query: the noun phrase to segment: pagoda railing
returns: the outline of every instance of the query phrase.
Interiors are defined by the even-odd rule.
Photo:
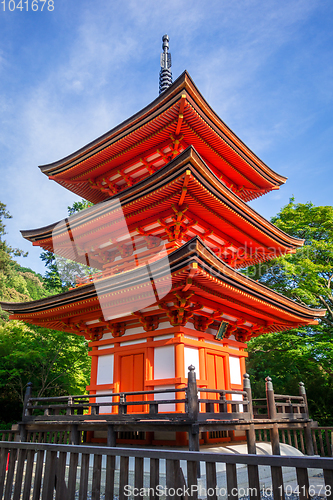
[[[274,401],[276,408],[276,413],[278,418],[303,419],[307,413],[307,405],[305,401],[303,396],[278,395],[274,394]],[[254,418],[262,419],[263,418],[268,418],[268,411],[267,398],[254,398],[253,401],[253,406]]]
[[[143,434],[162,430],[166,432],[184,432],[188,434],[189,450],[199,450],[200,432],[206,432],[209,440],[214,433],[224,433],[230,442],[229,431],[235,431],[247,441],[249,453],[255,453],[256,442],[269,440],[272,446],[273,454],[280,454],[280,443],[288,443],[293,435],[294,445],[309,455],[314,455],[314,449],[325,449],[324,445],[318,444],[313,433],[317,425],[309,417],[304,385],[300,383],[300,396],[275,395],[270,377],[266,378],[266,399],[252,400],[252,396],[249,376],[245,373],[243,381],[243,390],[212,389],[205,387],[198,388],[193,365],[189,368],[187,385],[181,388],[84,395],[79,395],[44,398],[33,398],[30,384],[27,389],[22,420],[19,426],[19,436],[23,442],[33,435],[40,437],[46,432],[54,442],[58,442],[58,433],[65,442],[68,438],[71,444],[80,444],[86,432],[100,430],[106,433],[108,445],[115,445],[120,433],[131,433],[144,442]],[[330,450],[326,443],[326,454],[330,457]]]
[[[237,420],[244,421],[271,420],[308,421],[309,417],[304,384],[300,383],[300,396],[280,395],[274,394],[270,378],[266,379],[266,398],[252,399],[250,383],[248,375],[244,374],[244,390],[227,390],[223,389],[197,388],[196,378],[193,365],[189,369],[187,386],[182,388],[160,389],[143,391],[113,392],[89,395],[74,395],[55,397],[32,397],[32,389],[30,384],[26,393],[22,421],[26,423],[33,421],[70,421],[74,419],[87,421],[92,420],[122,420],[167,419],[177,421],[205,421],[213,419],[223,421]]]
[[[203,421],[211,419],[218,420],[240,420],[244,421],[252,419],[252,404],[247,391],[231,390],[222,390],[203,388],[197,388],[194,367],[190,366],[188,377],[187,387],[174,389],[160,389],[141,391],[121,392],[117,393],[113,392],[90,395],[72,395],[68,396],[35,398],[31,396],[31,385],[27,391],[22,419],[24,423],[35,421],[66,421],[79,420],[90,421],[103,420],[118,421],[162,419],[183,422]]]

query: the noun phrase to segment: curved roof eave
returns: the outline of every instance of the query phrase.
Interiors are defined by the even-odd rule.
[[[277,236],[285,240],[291,245],[295,247],[302,247],[304,240],[291,236],[286,233],[266,219],[248,205],[236,194],[221,182],[215,174],[209,168],[193,146],[190,146],[158,171],[134,185],[126,189],[117,195],[101,202],[97,206],[118,197],[125,207],[128,200],[125,199],[130,196],[131,203],[136,192],[140,197],[146,193],[142,193],[142,189],[153,189],[159,177],[165,176],[170,169],[188,161],[192,159],[202,164],[212,178],[222,189],[228,193],[228,198],[235,201],[241,205],[243,216],[247,214],[248,220],[252,219],[253,224],[257,226],[256,220],[273,233],[277,233]],[[31,241],[35,238],[42,239],[50,238],[52,235],[52,231],[60,222],[56,222],[52,224],[38,229],[22,230],[21,233],[24,238]],[[84,209],[80,214],[84,214]]]
[[[204,267],[210,270],[212,265],[219,271],[219,275],[214,274],[214,278],[222,277],[230,284],[240,290],[240,293],[249,293],[254,297],[259,298],[272,306],[279,307],[295,315],[307,315],[313,318],[318,317],[323,317],[326,313],[326,309],[313,309],[298,303],[240,273],[218,258],[202,241],[199,237],[194,237],[183,246],[170,254],[169,257],[171,272],[176,272],[185,266],[189,270],[189,262],[198,262],[198,257]],[[62,305],[88,299],[95,299],[97,295],[94,284],[90,283],[60,294],[35,301],[23,303],[0,302],[0,306],[5,310],[13,314],[27,314],[47,309],[53,309]],[[122,286],[121,280],[125,285],[129,283],[133,286],[136,285],[131,278],[132,270],[120,275],[116,278],[119,282],[116,287]],[[303,320],[310,321],[309,317]],[[161,259],[162,265],[166,264]],[[142,279],[141,276],[136,279]],[[137,270],[133,271],[137,274]],[[193,244],[195,241],[195,248]]]
[[[194,83],[186,69],[175,81],[171,86],[148,105],[112,129],[96,139],[92,141],[75,152],[55,162],[39,166],[42,172],[47,175],[57,175],[56,170],[67,165],[67,169],[73,167],[72,163],[80,159],[84,161],[84,156],[98,148],[103,148],[103,144],[120,134],[126,134],[126,129],[128,129],[153,112],[183,89],[187,90],[193,97],[197,97],[201,108],[206,115],[218,126],[222,132],[226,133],[231,141],[246,154],[248,160],[253,162],[260,168],[268,174],[280,185],[286,182],[287,178],[275,172],[258,157],[225,123],[215,112],[206,101]]]

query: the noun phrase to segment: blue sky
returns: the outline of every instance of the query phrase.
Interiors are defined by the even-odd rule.
[[[56,161],[107,131],[152,101],[158,95],[158,77],[162,35],[168,32],[173,65],[172,70],[174,78],[187,69],[201,92],[218,114],[253,151],[274,170],[290,179],[282,188],[252,203],[253,207],[267,218],[274,216],[293,194],[298,202],[312,201],[315,205],[331,205],[333,186],[332,164],[333,152],[333,1],[289,0],[284,2],[272,0],[200,0],[182,1],[54,0],[54,11],[33,12],[29,1],[29,11],[10,11],[5,0],[6,11],[0,2],[0,201],[6,204],[14,219],[7,221],[7,242],[30,252],[22,263],[40,272],[44,271],[39,249],[33,247],[21,237],[19,230],[40,227],[61,219],[67,215],[67,208],[77,197],[46,178],[38,169],[38,165]]]

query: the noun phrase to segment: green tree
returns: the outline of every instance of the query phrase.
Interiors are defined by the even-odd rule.
[[[12,218],[12,217],[8,211],[6,209],[6,205],[0,202],[0,240],[1,242],[1,238],[5,233],[6,235],[5,229],[5,225],[3,221],[3,219],[7,219]]]
[[[86,276],[87,271],[84,267],[72,261],[56,256],[51,251],[41,252],[41,258],[44,262],[46,267],[45,278],[45,283],[48,289],[53,291],[53,293],[60,293],[67,290],[71,287],[75,286],[75,280],[76,276]],[[94,205],[87,200],[81,199],[83,200],[74,202],[72,206],[68,206],[68,215],[70,216]]]
[[[6,241],[2,241],[2,237],[6,234],[5,228],[4,219],[8,219],[12,218],[12,217],[8,211],[6,205],[1,202],[0,203],[0,251],[17,256],[21,256],[25,257],[29,254],[17,248],[12,248],[6,244]],[[1,256],[0,258],[0,263],[1,261]]]
[[[288,234],[305,240],[303,247],[294,254],[285,255],[271,261],[246,269],[248,275],[288,297],[301,303],[316,308],[326,308],[326,315],[318,324],[301,329],[266,335],[253,339],[249,344],[249,358],[248,369],[254,380],[255,393],[264,391],[264,379],[268,374],[272,377],[276,390],[280,393],[297,392],[297,383],[302,380],[306,385],[312,418],[318,419],[322,424],[333,424],[333,317],[332,313],[333,305],[332,287],[333,267],[333,206],[315,206],[311,203],[297,204],[293,198],[271,221]]]
[[[27,383],[33,382],[33,392],[37,397],[62,395],[85,392],[89,377],[89,360],[87,344],[84,338],[65,333],[34,326],[29,326],[19,321],[12,321],[0,326],[0,356],[1,360],[0,375],[0,421],[7,422],[19,419]]]
[[[68,206],[68,215],[70,216],[94,205],[93,204],[93,203],[83,199],[80,200],[82,201],[78,201],[74,202],[72,206]]]
[[[35,292],[36,299],[45,296],[45,291],[43,290],[42,277],[34,273],[30,270],[21,268],[12,258],[12,256],[26,256],[27,254],[18,249],[14,249],[8,246],[5,240],[1,239],[6,234],[4,220],[12,217],[7,210],[6,205],[0,202],[0,299],[7,301],[14,300],[18,301],[27,300],[31,300],[31,293]],[[8,320],[8,314],[0,309],[0,324],[4,321]],[[39,288],[39,294],[37,291]]]
[[[8,321],[8,314],[0,308],[0,425],[20,420],[22,409],[22,404],[26,383],[33,381],[33,393],[40,396],[57,395],[84,392],[89,379],[90,363],[88,354],[87,343],[83,337],[34,326],[28,326],[18,321]],[[42,276],[29,269],[21,266],[13,260],[14,252],[0,238],[0,300],[18,302],[36,300],[49,296],[62,290],[51,288],[47,289]],[[0,202],[0,237],[5,234],[5,228],[4,219],[10,218],[5,205]]]

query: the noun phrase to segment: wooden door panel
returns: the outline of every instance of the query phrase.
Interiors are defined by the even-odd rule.
[[[208,354],[207,357],[207,371],[208,389],[216,389],[216,376],[215,359],[215,355],[213,354]],[[207,393],[208,400],[209,399],[216,399],[216,395],[209,393]]]
[[[224,372],[224,361],[223,356],[221,356],[215,355],[215,360],[216,380],[216,389],[225,389]]]
[[[121,371],[120,388],[120,392],[126,392],[139,391],[143,390],[144,386],[144,353],[139,353],[137,354],[132,354],[121,357]],[[143,412],[143,405],[134,405],[132,406],[128,406],[127,409],[128,413],[139,413]],[[143,396],[128,396],[126,401],[140,401]]]
[[[225,389],[224,366],[224,361],[223,356],[219,355],[211,354],[207,354],[207,371],[208,389]],[[207,393],[207,399],[219,399],[219,394],[212,394]],[[214,405],[214,411],[216,412],[220,411],[218,405]]]
[[[128,392],[133,390],[133,355],[128,355],[126,356],[122,356],[121,361],[121,369],[120,388],[120,392]]]

